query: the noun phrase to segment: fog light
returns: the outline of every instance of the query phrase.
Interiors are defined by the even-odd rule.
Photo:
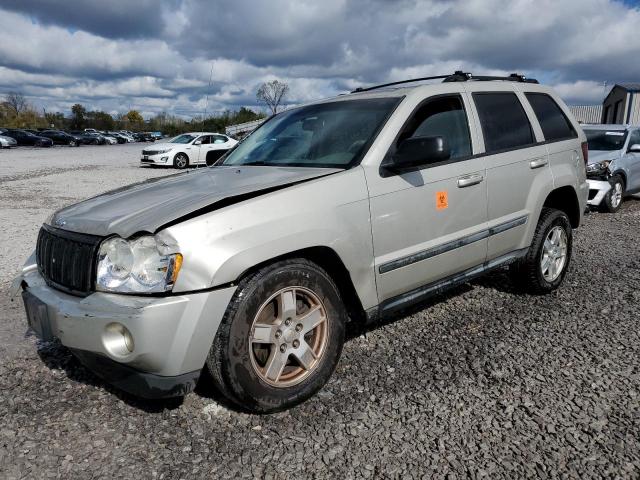
[[[168,159],[168,157],[161,157],[160,161],[162,162],[166,162]]]
[[[105,327],[105,331],[103,335],[103,343],[106,350],[114,356],[119,357],[126,356],[133,352],[135,346],[133,337],[129,330],[123,325],[119,323],[110,323]]]

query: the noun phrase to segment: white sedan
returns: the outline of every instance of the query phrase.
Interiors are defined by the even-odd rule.
[[[192,132],[179,135],[165,143],[156,144],[142,150],[141,164],[154,165],[168,165],[180,169],[184,169],[191,165],[204,164],[211,164],[235,145],[237,141],[223,134],[204,132]]]

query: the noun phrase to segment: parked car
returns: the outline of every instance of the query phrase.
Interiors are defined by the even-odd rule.
[[[162,132],[156,131],[154,132],[149,132],[154,138],[156,141],[161,139],[164,138]]]
[[[0,148],[9,148],[17,146],[17,142],[14,138],[2,135],[0,135]]]
[[[46,130],[38,132],[40,136],[48,138],[52,140],[55,145],[61,145],[78,146],[82,143],[82,138],[62,131],[54,130]]]
[[[2,135],[10,137],[16,139],[17,145],[24,146],[50,147],[53,145],[53,141],[51,139],[41,136],[34,135],[33,133],[24,130],[18,129],[9,129]]]
[[[106,143],[106,141],[103,136],[97,133],[81,131],[76,130],[74,131],[69,131],[68,133],[73,136],[77,138],[80,143],[84,145],[102,145]]]
[[[589,148],[589,162],[587,166],[587,174],[589,185],[589,191],[588,204],[593,207],[597,207],[612,213],[617,211],[621,206],[625,196],[640,192],[640,126],[618,125],[604,124],[606,125],[583,125],[583,129],[587,137]]]
[[[101,135],[104,137],[106,143],[110,144],[111,145],[121,143],[126,143],[123,141],[119,142],[118,139],[112,136],[105,133]]]
[[[585,173],[586,137],[566,106],[552,90],[518,76],[489,81],[458,72],[439,84],[398,84],[393,88],[375,87],[281,112],[266,122],[214,166],[113,191],[59,210],[41,227],[35,251],[13,284],[13,293],[21,289],[29,323],[42,339],[57,338],[93,371],[118,387],[145,397],[178,396],[189,392],[206,366],[218,391],[241,409],[260,413],[285,409],[308,399],[325,384],[339,361],[347,321],[386,319],[439,293],[499,267],[509,266],[513,280],[526,291],[545,294],[561,286],[572,256],[572,233],[581,223],[588,190]],[[181,145],[193,145],[193,139],[211,133],[188,134]]]
[[[184,169],[191,165],[206,164],[212,164],[238,142],[222,134],[207,132],[192,132],[179,135],[165,143],[155,144],[151,147],[142,149],[141,164],[148,165],[168,165],[178,169]]]
[[[118,132],[108,131],[104,134],[113,138],[117,141],[118,144],[123,144],[128,142],[128,140],[121,134]]]
[[[134,139],[135,137],[136,141],[143,142],[153,142],[155,141],[155,137],[154,137],[148,132],[139,132],[134,134]]]

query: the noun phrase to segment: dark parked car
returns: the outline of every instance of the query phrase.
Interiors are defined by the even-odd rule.
[[[139,132],[133,134],[135,140],[141,142],[151,142],[155,141],[155,137],[154,137],[148,132]]]
[[[10,129],[2,134],[9,137],[14,138],[19,146],[27,146],[50,147],[53,145],[53,141],[50,139],[42,136],[36,135],[30,132],[24,130],[16,129]]]
[[[79,146],[82,142],[81,138],[77,136],[61,131],[55,130],[47,130],[39,132],[40,136],[48,138],[52,140],[54,144],[59,145]]]
[[[69,131],[70,134],[79,138],[82,144],[89,145],[102,145],[107,143],[107,141],[103,135],[99,133],[95,132],[81,131]]]

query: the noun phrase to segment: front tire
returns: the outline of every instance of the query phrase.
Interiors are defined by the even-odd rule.
[[[187,168],[189,164],[189,160],[186,154],[183,153],[179,153],[175,155],[174,160],[174,167],[178,169],[183,169]]]
[[[572,253],[572,228],[568,217],[564,212],[550,208],[543,208],[530,246],[525,256],[510,267],[511,278],[525,291],[535,294],[546,294],[556,289],[562,284],[569,265]]]
[[[327,273],[317,265],[305,259],[294,259],[278,262],[264,268],[241,281],[220,325],[207,359],[207,366],[217,390],[233,403],[245,410],[256,413],[270,413],[290,408],[304,401],[316,393],[328,380],[337,365],[343,347],[347,314],[336,286]]]
[[[614,213],[618,211],[622,204],[625,188],[624,181],[620,175],[614,175],[608,180],[611,185],[611,188],[604,198],[602,203],[604,210],[610,213]]]

